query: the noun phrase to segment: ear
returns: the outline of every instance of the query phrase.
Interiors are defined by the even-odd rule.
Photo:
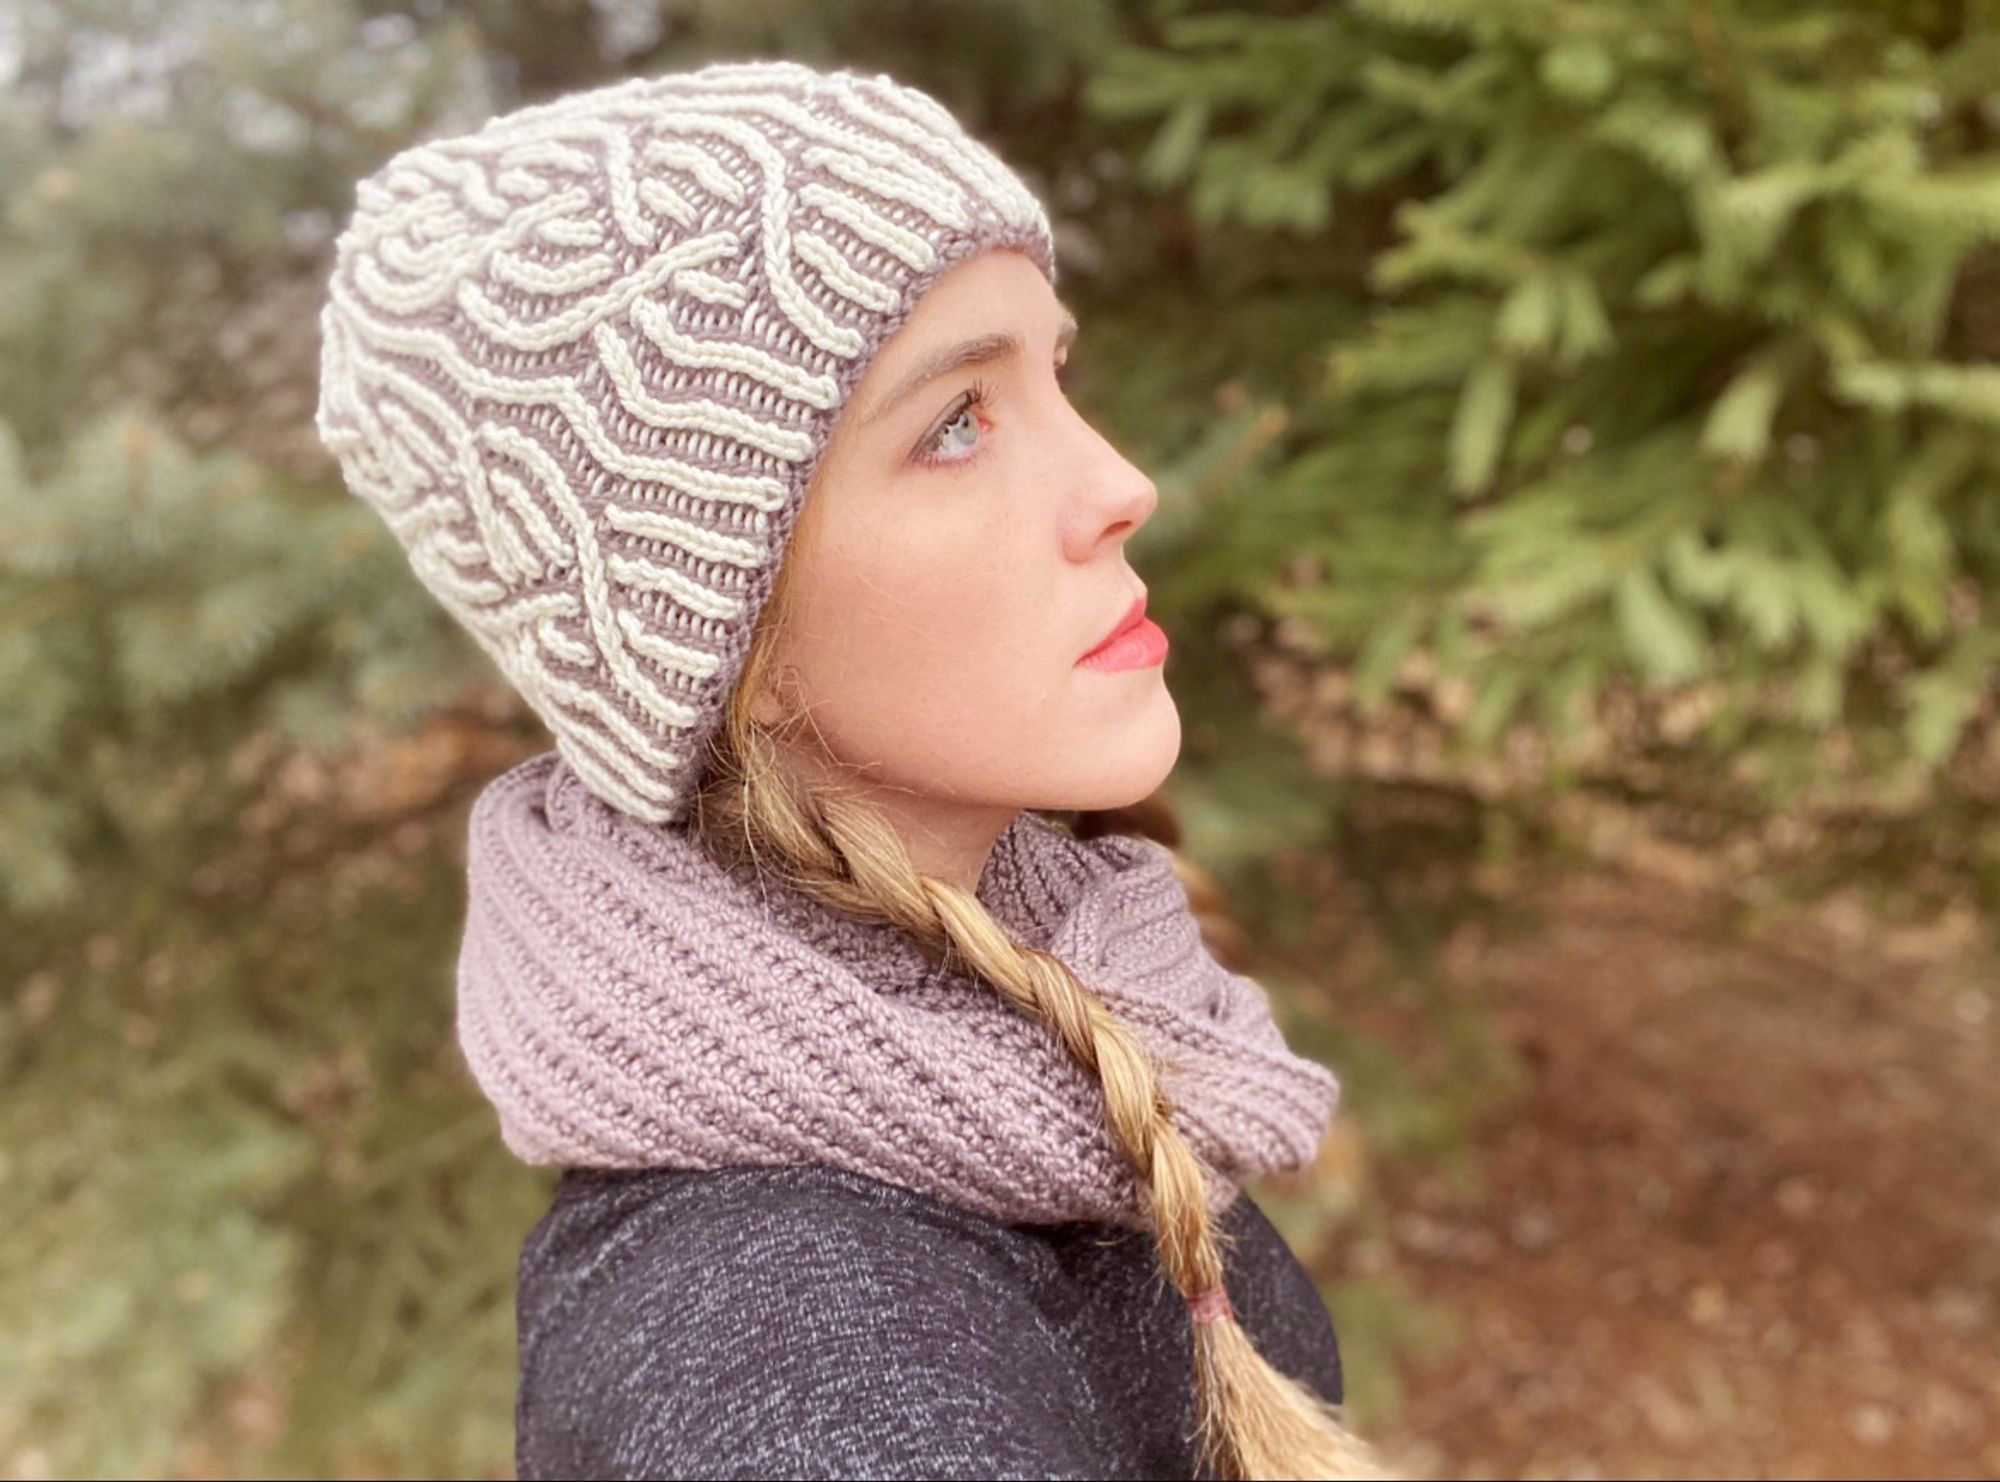
[[[779,720],[778,707],[773,696],[766,690],[753,698],[750,708],[751,718],[765,728],[775,728]]]
[[[788,709],[781,689],[794,677],[789,666],[777,665],[769,672],[768,681],[761,685],[751,699],[750,712],[752,719],[762,726],[775,729],[787,719]]]

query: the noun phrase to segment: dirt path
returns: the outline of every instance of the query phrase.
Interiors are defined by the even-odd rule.
[[[1889,933],[1852,908],[1801,913],[1734,935],[1710,899],[1665,882],[1601,872],[1553,887],[1543,927],[1511,944],[1467,926],[1445,953],[1447,980],[1491,1014],[1531,1071],[1528,1088],[1484,1120],[1474,1139],[1481,1193],[1455,1196],[1438,1175],[1385,1168],[1375,1182],[1391,1214],[1394,1275],[1456,1316],[1460,1335],[1444,1356],[1405,1374],[1405,1398],[1386,1444],[1427,1475],[1473,1477],[1730,1476],[1799,1477],[1989,1477],[2000,1473],[2000,1004],[1990,960],[1937,933]]]

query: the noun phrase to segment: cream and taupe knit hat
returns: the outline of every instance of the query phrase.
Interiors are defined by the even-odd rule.
[[[953,265],[988,248],[1014,247],[1056,280],[1050,222],[1033,192],[932,98],[888,77],[753,60],[612,85],[497,117],[472,134],[409,147],[359,184],[325,305],[318,431],[353,490],[383,514],[424,584],[474,636],[553,733],[559,751],[589,788],[614,806],[653,823],[682,820],[814,471],[853,387],[926,290]]]

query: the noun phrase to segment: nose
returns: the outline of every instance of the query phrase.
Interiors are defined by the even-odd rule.
[[[1082,417],[1078,415],[1080,467],[1077,474],[1065,537],[1071,560],[1087,563],[1108,547],[1118,547],[1152,515],[1160,499],[1155,481],[1127,458]]]

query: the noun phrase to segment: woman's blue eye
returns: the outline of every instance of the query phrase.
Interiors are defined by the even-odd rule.
[[[948,439],[953,430],[962,427],[976,433],[979,424],[969,405],[942,430]],[[961,448],[969,444],[960,444]]]
[[[981,428],[976,409],[993,404],[992,388],[983,383],[976,382],[966,393],[950,418],[935,429],[915,455],[917,461],[927,465],[963,465],[973,460],[980,444],[975,441],[947,441],[964,425],[974,434]]]

